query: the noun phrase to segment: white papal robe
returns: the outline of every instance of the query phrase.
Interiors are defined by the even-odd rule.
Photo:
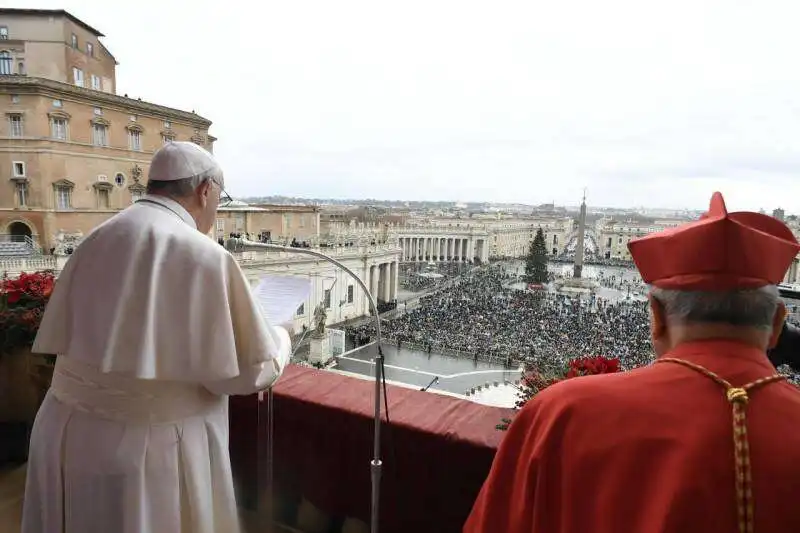
[[[241,270],[230,253],[196,229],[193,219],[178,203],[162,197],[148,196],[96,228],[78,247],[58,279],[33,348],[36,353],[59,354],[52,385],[37,416],[32,433],[23,514],[22,533],[204,533],[239,531],[228,449],[227,395],[261,391],[276,381],[289,359],[290,341],[287,331],[267,324]]]

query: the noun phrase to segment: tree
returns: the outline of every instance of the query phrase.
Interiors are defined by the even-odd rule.
[[[525,281],[528,283],[538,283],[543,284],[548,281],[548,273],[547,268],[548,256],[543,231],[539,228],[532,242],[526,259],[525,272]]]

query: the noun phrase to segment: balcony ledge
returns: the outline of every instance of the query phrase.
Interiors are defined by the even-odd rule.
[[[491,407],[444,395],[388,385],[389,423],[382,432],[381,531],[387,533],[460,531],[486,476],[503,433],[494,429],[500,420],[510,414],[510,410]],[[372,382],[334,373],[290,365],[274,389],[274,469],[276,502],[296,501],[294,511],[275,509],[280,522],[293,526],[299,502],[309,502],[335,520],[356,519],[368,524],[370,508],[370,464],[373,440],[374,386]],[[230,398],[230,443],[232,466],[240,503],[252,509],[265,495],[266,403],[259,404],[257,395]]]

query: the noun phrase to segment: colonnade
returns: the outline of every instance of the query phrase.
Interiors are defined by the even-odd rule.
[[[485,248],[485,239],[450,237],[400,237],[399,242],[401,249],[401,261],[448,261],[463,262],[478,259],[484,261],[488,260]]]
[[[399,279],[399,262],[393,261],[391,262],[375,264],[368,267],[368,276],[366,282],[371,294],[378,300],[388,302],[396,299]],[[366,304],[369,307],[368,301]]]

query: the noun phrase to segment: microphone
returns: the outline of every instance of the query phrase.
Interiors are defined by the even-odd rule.
[[[312,256],[328,262],[340,268],[350,276],[361,288],[368,299],[375,319],[375,323],[378,352],[374,359],[375,367],[374,426],[373,458],[370,463],[372,488],[371,495],[371,533],[378,533],[381,470],[382,470],[380,434],[381,430],[381,399],[383,386],[383,397],[388,424],[389,419],[385,377],[384,358],[381,345],[382,339],[380,317],[375,299],[362,279],[348,267],[339,261],[319,251],[309,248],[298,248],[268,243],[256,242],[240,238],[231,238],[225,241],[225,248],[232,253],[236,253],[248,251],[277,251]],[[269,409],[268,436],[267,451],[269,456],[267,461],[270,465],[272,461],[271,431],[272,387],[268,392]],[[272,474],[271,469],[268,473],[268,486],[272,487]]]
[[[433,379],[428,385],[420,389],[420,391],[425,392],[435,383],[436,383],[439,381],[439,377],[437,376],[433,378]]]

